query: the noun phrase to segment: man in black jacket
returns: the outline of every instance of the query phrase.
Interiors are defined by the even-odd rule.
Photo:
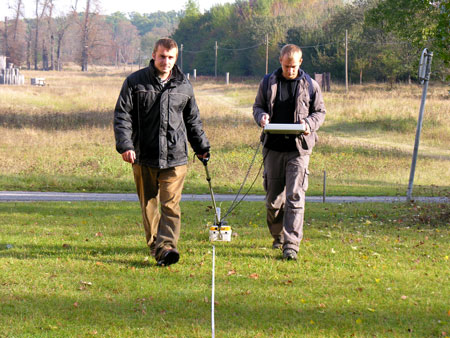
[[[174,39],[164,38],[156,42],[149,66],[128,76],[124,82],[114,111],[114,130],[117,150],[122,156],[123,160],[132,164],[137,191],[141,207],[147,243],[159,266],[166,266],[178,262],[179,258],[177,247],[181,224],[180,220],[181,214],[179,204],[184,181],[187,172],[188,150],[188,140],[198,158],[209,158],[210,144],[203,130],[192,86],[182,72],[175,64],[178,54],[178,47]]]

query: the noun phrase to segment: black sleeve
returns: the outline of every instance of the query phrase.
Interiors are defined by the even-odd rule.
[[[134,150],[132,139],[132,120],[133,100],[133,96],[131,87],[128,78],[124,82],[115,107],[114,114],[114,131],[116,143],[116,150],[121,154],[129,150]]]
[[[192,90],[190,97],[184,109],[183,114],[184,122],[186,126],[188,140],[196,154],[203,154],[210,151],[210,144],[203,129],[199,111],[194,95]]]

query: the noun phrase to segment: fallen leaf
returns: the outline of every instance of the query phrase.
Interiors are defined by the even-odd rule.
[[[70,245],[66,243],[65,243],[61,246],[64,248],[70,248]]]
[[[375,309],[369,308],[366,309],[371,312],[375,312]]]
[[[94,235],[97,237],[101,237],[104,235],[100,232],[98,232]]]
[[[362,321],[359,317],[357,320],[356,318],[356,323],[359,324],[363,323],[362,322]]]
[[[229,270],[227,274],[228,276],[236,274],[236,272],[233,268],[232,270]]]
[[[326,306],[324,303],[320,303],[319,306],[321,308],[325,308]]]
[[[88,286],[92,286],[92,282],[90,282],[80,281],[80,284]]]
[[[402,300],[406,300],[408,297],[404,295],[402,295],[401,298]]]
[[[72,305],[76,308],[80,307],[79,306],[78,302],[76,302]]]
[[[258,279],[259,277],[260,276],[256,273],[251,273],[249,277],[253,279]]]
[[[310,320],[310,324],[314,324],[316,323],[312,320]]]

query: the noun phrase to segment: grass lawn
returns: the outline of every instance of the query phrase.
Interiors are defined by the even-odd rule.
[[[267,228],[263,203],[245,201],[228,220],[236,234],[230,243],[216,243],[216,337],[450,337],[450,222],[450,205],[426,204],[307,204],[304,237],[297,262],[281,260],[281,251],[273,251]],[[138,203],[0,203],[0,337],[207,337],[211,335],[211,271],[212,247],[208,239],[207,224],[214,220],[208,203],[182,202],[183,226],[179,247],[181,254],[180,262],[168,268],[158,268],[144,245],[144,237]],[[225,210],[229,204],[224,203],[220,206]]]

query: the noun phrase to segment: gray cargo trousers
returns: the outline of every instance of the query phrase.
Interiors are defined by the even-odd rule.
[[[300,155],[298,151],[290,152],[279,152],[263,148],[264,166],[264,188],[266,192],[267,225],[275,243],[283,243],[283,250],[290,248],[298,252],[300,243],[303,237],[303,228],[305,204],[305,193],[308,187],[308,168],[310,155]]]

